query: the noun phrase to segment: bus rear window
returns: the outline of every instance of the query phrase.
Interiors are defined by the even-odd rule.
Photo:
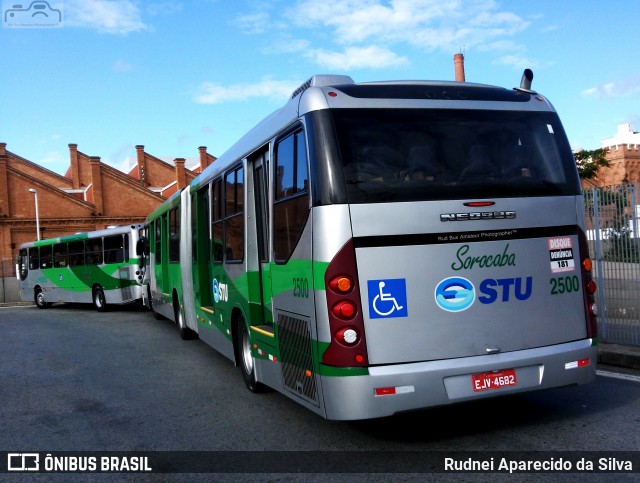
[[[560,195],[577,195],[580,191],[574,160],[559,119],[555,113],[495,110],[389,109],[337,109],[332,111],[344,175],[347,198],[351,203],[430,200],[481,197],[506,197]]]

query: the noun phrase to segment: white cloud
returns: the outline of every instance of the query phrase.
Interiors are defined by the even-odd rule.
[[[284,100],[290,97],[293,91],[300,85],[300,81],[283,80],[279,81],[268,78],[264,78],[260,82],[251,84],[236,84],[225,87],[215,82],[205,82],[201,84],[197,92],[194,96],[194,101],[199,104],[218,104],[231,101],[243,101],[257,97],[268,98],[280,101]]]
[[[266,53],[290,54],[298,52],[322,66],[334,68],[378,68],[408,64],[408,60],[397,53],[397,49],[409,47],[429,52],[445,52],[449,54],[462,48],[511,52],[514,45],[513,37],[529,27],[530,23],[515,13],[504,10],[495,0],[299,0],[277,17],[273,11],[267,12],[271,4],[263,3],[255,13],[248,12],[237,20],[244,33],[269,33],[269,44],[261,49]],[[298,39],[292,43],[292,36]]]
[[[286,16],[296,25],[311,28],[315,27],[331,29],[336,43],[348,45],[363,42],[375,42],[390,43],[399,42],[423,48],[430,51],[441,50],[449,52],[458,48],[463,44],[470,46],[479,46],[492,40],[511,36],[527,28],[529,23],[513,13],[499,10],[497,3],[492,0],[392,0],[388,2],[373,0],[301,0],[294,7],[287,11]]]
[[[330,52],[322,49],[318,49],[308,52],[306,56],[313,59],[316,63],[324,67],[331,69],[347,70],[359,68],[383,68],[393,66],[400,66],[408,63],[406,58],[397,56],[395,53],[383,47],[373,46],[365,47],[348,47],[342,52]]]
[[[49,151],[44,154],[42,158],[38,160],[38,164],[45,165],[57,164],[62,162],[68,159],[67,157],[58,151]]]
[[[527,68],[532,69],[540,67],[540,63],[527,57],[521,53],[515,53],[513,54],[504,55],[496,59],[493,63],[499,65],[505,65],[513,67],[519,69],[523,69]]]
[[[174,0],[175,1],[163,1],[152,3],[147,4],[146,9],[149,14],[153,16],[166,15],[173,15],[179,13],[183,11],[183,7],[182,3],[180,3]]]
[[[307,49],[311,44],[308,40],[300,39],[296,39],[284,38],[261,48],[261,52],[266,54],[279,53],[294,53],[301,52]]]
[[[237,18],[236,22],[239,27],[244,33],[253,34],[261,34],[267,32],[270,27],[270,17],[267,12],[261,11],[263,12],[248,13]]]
[[[121,59],[118,59],[118,60],[114,62],[112,66],[112,70],[120,73],[129,72],[133,70],[133,65]]]
[[[134,2],[127,0],[65,0],[65,26],[81,27],[95,29],[103,33],[116,34],[126,34],[143,30],[149,28],[141,19],[140,10]]]
[[[582,95],[586,97],[593,97],[598,99],[607,98],[612,98],[634,96],[640,94],[640,72],[637,72],[630,76],[616,81],[609,82],[583,90]]]

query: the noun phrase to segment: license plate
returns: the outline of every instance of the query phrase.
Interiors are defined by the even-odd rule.
[[[508,369],[492,372],[473,374],[471,378],[474,392],[478,392],[497,389],[517,385],[516,372],[514,369]]]

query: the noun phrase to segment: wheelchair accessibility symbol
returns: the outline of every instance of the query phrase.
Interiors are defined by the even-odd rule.
[[[373,319],[378,318],[408,317],[406,287],[406,279],[387,279],[385,280],[368,280],[369,317]]]

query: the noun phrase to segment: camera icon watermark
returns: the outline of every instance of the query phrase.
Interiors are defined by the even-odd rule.
[[[7,458],[7,471],[34,471],[36,472],[40,470],[40,457],[39,453],[8,453]]]
[[[51,1],[39,0],[17,3],[21,0],[3,0],[2,11],[2,28],[43,28],[62,27],[63,21],[63,3],[59,1]]]

